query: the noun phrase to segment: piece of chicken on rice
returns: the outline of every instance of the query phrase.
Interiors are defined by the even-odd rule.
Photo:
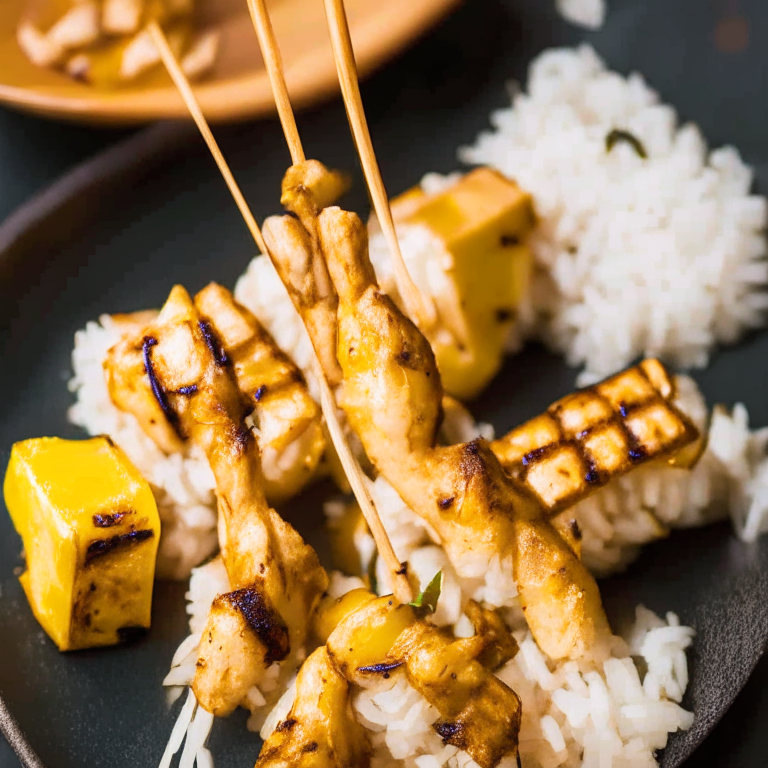
[[[553,659],[576,658],[589,654],[601,657],[607,653],[611,635],[595,581],[532,494],[508,475],[484,440],[442,448],[435,443],[442,416],[442,389],[432,350],[424,337],[379,288],[367,254],[367,231],[358,216],[334,207],[321,210],[317,217],[318,243],[317,248],[300,221],[289,216],[269,218],[263,230],[272,257],[303,319],[310,315],[313,291],[311,281],[301,266],[324,258],[338,299],[336,319],[336,358],[343,374],[338,399],[372,463],[406,502],[435,532],[458,572],[464,558],[511,563],[525,617],[540,647]],[[320,359],[329,359],[328,334],[319,335],[306,323]]]
[[[158,428],[180,440],[192,439],[203,448],[215,477],[220,519],[220,544],[232,592],[220,596],[213,602],[200,646],[193,688],[200,705],[215,715],[226,715],[236,708],[273,662],[284,660],[304,648],[311,615],[329,581],[313,549],[266,503],[258,442],[245,421],[254,405],[240,390],[233,366],[212,326],[181,286],[174,287],[160,315],[135,338],[124,338],[110,353],[109,366],[113,386],[127,391],[117,393],[120,402],[132,402],[148,391],[155,402],[154,413]]]
[[[296,495],[316,476],[326,449],[321,409],[311,396],[301,371],[279,348],[271,336],[252,313],[236,301],[230,291],[212,282],[195,296],[195,304],[217,336],[232,366],[238,386],[252,409],[252,419],[259,430],[264,491],[271,504],[278,504]],[[183,449],[186,441],[166,417],[148,379],[142,375],[143,360],[135,359],[136,370],[114,365],[112,359],[123,346],[119,343],[108,355],[105,365],[109,395],[117,407],[132,414],[143,430],[164,453],[171,454]],[[112,317],[129,344],[158,316],[153,310]]]

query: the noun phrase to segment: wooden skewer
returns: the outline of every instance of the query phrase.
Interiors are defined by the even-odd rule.
[[[265,0],[247,0],[252,21],[257,35],[276,104],[279,117],[294,165],[304,162],[305,156],[291,105],[283,70],[282,59],[266,5]]]
[[[321,404],[331,437],[355,496],[371,532],[380,555],[388,567],[393,587],[393,592],[399,601],[406,603],[414,600],[415,595],[407,576],[407,565],[399,561],[365,483],[361,467],[352,453],[337,416],[335,400],[325,377],[317,363],[316,369],[321,391]]]
[[[355,496],[361,508],[382,557],[391,571],[395,593],[399,600],[409,601],[413,599],[413,592],[376,509],[364,480],[363,473],[348,444],[338,419],[335,399],[320,366],[316,360],[315,369],[321,392],[321,404],[331,437]],[[248,5],[268,73],[284,135],[294,164],[305,161],[305,155],[292,108],[282,65],[282,59],[266,5],[265,0],[248,0]]]
[[[414,594],[402,564],[398,559],[365,484],[361,467],[353,455],[339,422],[334,398],[317,358],[315,364],[321,391],[321,404],[333,443],[352,487],[355,496],[373,536],[380,554],[390,570],[394,594],[402,603],[414,600]],[[203,114],[190,85],[168,44],[162,29],[154,21],[148,27],[157,46],[164,63],[179,90],[209,149],[257,245],[264,254],[269,254],[260,229],[245,200]]]
[[[425,333],[433,327],[437,319],[434,302],[422,293],[411,277],[402,255],[388,198],[374,150],[362,102],[352,42],[343,0],[324,0],[335,61],[348,118],[376,214],[392,255],[396,283],[404,302],[407,313]]]
[[[363,473],[348,444],[338,419],[335,399],[318,362],[315,367],[321,393],[321,404],[331,437],[353,491],[371,531],[380,553],[392,574],[393,589],[399,600],[406,602],[413,600],[413,592],[402,566],[395,553],[387,533],[381,521],[364,480]],[[267,70],[284,134],[294,165],[304,161],[305,156],[286,84],[280,51],[274,34],[265,0],[248,0],[249,8]]]

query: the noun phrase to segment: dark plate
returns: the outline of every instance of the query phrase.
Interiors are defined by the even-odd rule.
[[[103,312],[119,312],[160,305],[176,280],[194,291],[213,278],[231,286],[255,250],[215,167],[188,126],[153,127],[65,178],[0,227],[0,461],[4,467],[13,441],[40,435],[79,436],[67,422],[69,359],[74,331]],[[410,53],[366,85],[364,94],[381,164],[391,192],[405,189],[430,170],[454,170],[456,149],[486,127],[489,110],[506,104],[505,80],[525,77],[526,64],[544,47],[587,39],[621,72],[640,69],[685,118],[699,122],[712,145],[733,142],[757,171],[759,189],[768,189],[768,7],[759,0],[738,4],[736,0],[612,0],[607,28],[597,33],[583,33],[559,21],[549,0],[472,0]],[[160,684],[176,645],[186,634],[182,584],[160,583],[157,588],[152,631],[143,643],[118,649],[60,655],[34,621],[16,579],[20,545],[3,508],[0,515],[0,692],[40,757],[51,768],[151,766],[158,762],[177,710],[168,711]],[[662,757],[663,766],[679,766],[727,709],[757,663],[768,636],[768,545],[744,546],[723,526],[680,534],[649,548],[629,573],[604,584],[606,600],[615,618],[639,601],[658,611],[673,610],[698,630],[687,702],[698,714],[692,731],[673,737]],[[473,410],[504,431],[571,389],[576,373],[539,348],[513,358]],[[218,135],[258,219],[277,210],[279,181],[289,159],[277,124],[270,122],[221,129]],[[710,401],[745,401],[756,425],[768,424],[768,335],[763,333],[717,355],[709,370],[695,374]],[[308,153],[338,168],[355,166],[343,110],[337,102],[300,118]],[[211,742],[219,768],[251,766],[259,749],[239,714],[216,724]],[[733,718],[710,742],[721,759],[729,754],[728,738],[734,732],[742,743],[738,765],[747,768],[752,757],[767,753],[765,729],[743,732]],[[322,491],[312,490],[288,513],[312,539],[323,538],[315,523]],[[359,172],[348,205],[361,212],[368,208]],[[0,765],[13,764],[11,754],[0,744]],[[752,707],[740,699],[740,720]],[[702,752],[689,765],[708,765]]]

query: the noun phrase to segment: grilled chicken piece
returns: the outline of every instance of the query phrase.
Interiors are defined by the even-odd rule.
[[[402,668],[411,682],[442,715],[435,728],[445,741],[466,750],[485,768],[493,768],[505,755],[516,754],[520,706],[517,696],[488,671],[512,657],[518,647],[499,616],[472,603],[467,607],[478,634],[460,641],[419,619],[411,605],[403,605],[391,596],[377,597],[365,589],[356,589],[335,600],[325,595],[314,616],[314,634],[324,645],[309,658],[297,678],[296,702],[287,718],[268,739],[256,765],[304,765],[308,744],[330,745],[325,752],[315,748],[319,765],[347,765],[347,754],[338,752],[337,734],[349,730],[350,741],[360,765],[367,765],[357,722],[348,720],[349,712],[342,690],[342,682],[368,686],[382,677],[387,678]],[[314,714],[307,704],[317,699],[320,712]],[[341,763],[328,762],[335,749]],[[318,685],[318,678],[330,684],[324,688]],[[328,689],[334,703],[328,705]]]
[[[339,301],[337,317],[338,361],[344,376],[339,401],[373,464],[384,475],[410,507],[431,525],[459,574],[463,560],[507,562],[512,555],[521,604],[534,637],[550,658],[577,658],[589,652],[599,657],[606,653],[610,632],[596,583],[566,541],[550,523],[547,514],[530,492],[509,476],[484,440],[448,447],[435,446],[441,418],[442,387],[431,348],[420,332],[377,287],[367,252],[367,233],[358,216],[335,208],[325,208],[318,218],[319,239]],[[265,222],[264,235],[281,273],[288,273],[308,259],[299,222],[289,217],[272,217]],[[327,342],[327,335],[320,337],[307,326],[317,349]]]
[[[518,645],[498,611],[482,607],[474,600],[469,600],[465,607],[465,612],[473,625],[476,633],[472,639],[476,641],[476,649],[471,655],[490,670],[498,669],[515,656],[519,650]]]
[[[297,241],[292,244],[292,251],[302,257],[290,263],[273,261],[278,273],[309,332],[310,338],[319,340],[315,347],[321,366],[331,386],[336,386],[342,379],[335,353],[336,336],[335,317],[338,303],[319,244],[317,217],[320,210],[338,197],[343,190],[343,182],[338,174],[330,171],[315,159],[289,168],[283,179],[281,201],[285,208],[297,216],[301,224],[290,231]]]
[[[120,341],[110,349],[104,362],[104,367],[110,398],[116,407],[133,415],[146,433],[164,453],[169,454],[180,451],[184,448],[185,437],[180,431],[177,418],[168,405],[167,398],[159,391],[155,393],[156,381],[147,374],[147,360],[152,347],[141,345],[137,347],[136,341],[142,337],[144,331],[157,316],[154,312],[140,312],[133,315],[117,315],[124,334]]]
[[[516,694],[477,660],[467,661],[465,646],[469,641],[454,640],[442,630],[420,621],[413,625],[401,635],[391,652],[390,657],[403,663],[409,682],[431,703],[439,709],[441,718],[432,726],[445,742],[464,750],[483,768],[494,768],[504,757],[516,755],[521,718],[521,702]]]
[[[303,376],[295,364],[279,348],[266,330],[251,312],[236,302],[230,292],[216,283],[212,283],[195,296],[195,305],[201,315],[210,325],[231,360],[240,391],[252,401],[254,420],[260,432],[259,445],[261,452],[265,494],[272,503],[278,503],[298,493],[312,477],[325,450],[321,408],[310,396]]]
[[[142,337],[126,338],[110,352],[109,366],[112,381],[131,384],[129,373],[148,379],[160,411],[176,435],[194,440],[204,449],[215,477],[220,513],[222,553],[233,592],[216,600],[203,635],[193,688],[200,704],[215,715],[229,714],[242,700],[244,691],[258,682],[265,669],[272,663],[298,651],[305,642],[309,617],[329,581],[313,549],[269,506],[264,495],[258,444],[244,420],[252,407],[239,390],[231,364],[211,325],[200,316],[186,290],[176,285],[156,320],[144,329]]]
[[[516,694],[496,677],[476,657],[499,640],[499,636],[490,634],[457,640],[444,631],[418,619],[410,606],[401,604],[392,596],[371,599],[357,606],[331,633],[326,646],[333,662],[347,679],[365,686],[381,677],[387,678],[401,667],[411,684],[439,711],[441,718],[432,726],[444,741],[466,751],[483,768],[493,768],[507,755],[516,755],[522,705]]]
[[[153,19],[162,25],[184,72],[191,79],[208,71],[215,61],[218,50],[219,31],[211,27],[196,34],[193,23],[194,0],[46,0],[28,4],[17,29],[17,39],[20,47],[34,65],[62,69],[73,78],[104,89],[114,88],[124,85],[161,62],[160,55],[153,45],[150,33],[142,27]]]
[[[217,716],[226,716],[245,700],[250,688],[258,684],[265,669],[275,661],[286,659],[291,651],[290,634],[279,612],[266,604],[260,591],[260,585],[252,585],[216,597],[211,605],[199,648],[193,688],[199,703],[208,711]]]
[[[297,494],[313,477],[326,446],[321,410],[311,397],[301,371],[279,348],[267,331],[247,309],[235,301],[230,292],[218,284],[212,283],[195,296],[196,307],[222,343],[227,357],[231,359],[238,386],[253,409],[254,420],[259,429],[264,490],[271,503],[280,503]],[[119,343],[108,357],[105,367],[110,395],[116,406],[133,414],[144,430],[165,453],[181,450],[184,442],[172,420],[167,418],[148,378],[143,375],[144,361],[137,358],[133,369],[110,364],[111,355],[121,355]],[[147,311],[112,317],[124,334],[131,337],[139,333],[158,316],[156,312]]]
[[[281,722],[265,742],[255,768],[366,768],[370,763],[370,745],[366,729],[357,721],[350,699],[350,686],[333,664],[326,648],[322,646],[312,653],[302,666],[296,682],[297,693],[295,702],[287,718]]]
[[[614,478],[645,461],[672,456],[699,438],[697,427],[674,405],[675,389],[674,381],[661,363],[654,359],[647,359],[640,364],[589,388],[579,391],[556,402],[543,414],[514,429],[502,438],[493,442],[491,448],[507,471],[534,493],[544,508],[555,514],[573,505]]]

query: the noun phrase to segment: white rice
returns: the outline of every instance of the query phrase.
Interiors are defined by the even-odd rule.
[[[494,131],[480,135],[475,145],[459,152],[466,163],[491,165],[512,178],[533,195],[540,223],[531,240],[539,269],[533,294],[536,330],[573,365],[585,365],[584,384],[622,369],[638,356],[656,356],[682,367],[704,367],[715,343],[734,343],[746,329],[763,326],[768,305],[765,230],[768,214],[765,197],[750,195],[753,175],[732,146],[710,151],[698,128],[691,123],[680,127],[674,107],[663,104],[638,73],[625,78],[609,70],[589,45],[574,49],[558,49],[543,52],[530,66],[527,92],[514,95],[512,106],[491,115]],[[643,160],[627,142],[620,142],[608,153],[605,139],[613,129],[627,130],[642,142],[649,158]]]
[[[675,614],[668,614],[666,622],[639,605],[635,624],[628,639],[629,653],[618,644],[613,656],[598,667],[582,662],[553,663],[542,654],[526,629],[515,632],[521,651],[497,675],[517,692],[523,703],[523,717],[520,738],[521,762],[528,768],[648,768],[657,765],[653,751],[665,747],[669,733],[690,728],[694,716],[678,706],[688,683],[685,649],[689,647],[694,633],[690,627],[681,627]],[[633,657],[643,658],[647,671],[642,679]]]
[[[662,103],[638,73],[626,78],[609,70],[590,47],[546,51],[531,64],[527,93],[516,93],[512,106],[491,115],[495,131],[481,135],[474,146],[459,150],[462,161],[495,167],[532,193],[540,223],[530,240],[537,264],[533,287],[518,314],[528,329],[515,328],[510,350],[518,349],[521,331],[544,339],[573,365],[585,365],[579,384],[588,384],[624,368],[639,356],[655,356],[680,367],[705,367],[714,344],[735,342],[745,330],[764,325],[768,305],[765,227],[768,220],[766,198],[750,194],[753,174],[732,146],[709,151],[696,125],[679,125],[675,109]],[[311,348],[306,332],[268,258],[257,257],[238,282],[236,294],[261,320],[310,377]],[[417,285],[432,296],[442,292],[445,278],[444,251],[424,227],[399,226],[403,256]],[[389,254],[382,234],[372,230],[370,255],[383,289],[396,293]],[[640,141],[649,157],[643,160],[627,142],[620,141],[608,153],[605,140],[613,129],[628,131]],[[457,178],[429,174],[420,182],[426,193],[438,193]]]
[[[765,197],[750,195],[753,173],[732,146],[710,151],[696,125],[679,126],[675,109],[662,103],[638,73],[626,78],[608,70],[591,47],[546,51],[531,64],[528,92],[515,95],[512,106],[491,115],[495,132],[482,134],[474,146],[459,150],[462,161],[495,167],[532,193],[540,223],[530,239],[537,265],[532,290],[518,313],[527,330],[515,325],[509,349],[517,350],[521,331],[544,339],[573,365],[585,365],[579,384],[591,383],[624,368],[639,356],[656,356],[681,367],[705,367],[714,344],[735,342],[745,330],[763,326],[768,305],[765,230],[768,214]],[[254,312],[309,375],[310,343],[299,318],[268,259],[257,257],[237,284],[236,297]],[[445,251],[424,227],[400,225],[401,250],[416,284],[429,295],[440,295],[445,283]],[[381,233],[373,230],[370,239],[370,256],[383,290],[396,293],[388,249]],[[628,131],[640,141],[649,157],[642,160],[627,142],[619,142],[608,153],[605,140],[613,129]],[[421,182],[426,193],[438,192],[456,179],[429,173]]]
[[[162,527],[157,563],[157,575],[162,578],[187,579],[192,567],[209,557],[218,547],[216,525],[215,482],[206,458],[201,450],[191,442],[182,453],[165,455],[144,432],[134,417],[117,409],[111,401],[104,376],[103,365],[108,349],[119,341],[121,334],[110,316],[104,315],[96,322],[89,322],[85,329],[76,332],[72,361],[74,375],[68,384],[77,399],[69,411],[69,420],[93,435],[108,434],[122,449],[151,485],[158,506]]]
[[[755,541],[758,535],[768,530],[768,457],[765,452],[768,445],[768,428],[750,432],[747,408],[742,404],[736,404],[731,417],[722,407],[714,410],[710,432],[711,451],[726,469],[730,479],[728,490],[729,508],[736,533],[745,541]]]
[[[566,20],[575,25],[591,29],[598,29],[603,26],[605,19],[607,8],[606,0],[556,0],[556,6],[558,11]]]

